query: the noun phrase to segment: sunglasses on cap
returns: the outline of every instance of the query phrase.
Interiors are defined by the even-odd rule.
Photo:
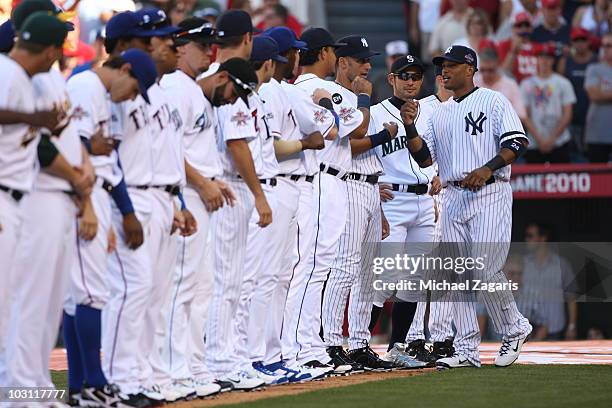
[[[405,81],[411,80],[414,81],[419,81],[423,79],[423,74],[421,73],[406,72],[402,72],[400,73],[394,73],[393,75],[399,78],[400,80]]]
[[[208,31],[209,32],[211,36],[215,34],[215,30],[213,29],[213,25],[210,23],[204,23],[204,24],[198,27],[193,28],[189,30],[181,32],[175,35],[175,38],[179,38],[191,35],[200,33],[204,31]]]

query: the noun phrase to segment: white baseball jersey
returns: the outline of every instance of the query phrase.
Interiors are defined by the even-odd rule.
[[[37,110],[49,110],[57,108],[65,112],[69,116],[74,112],[69,99],[65,80],[61,73],[55,69],[51,69],[50,71],[38,74],[32,77],[32,82],[35,92]],[[75,126],[70,121],[58,137],[51,137],[51,141],[72,167],[82,165],[82,145]],[[72,187],[68,181],[45,172],[40,172],[37,177],[35,183],[35,188],[40,190],[53,191],[72,191]]]
[[[316,151],[319,161],[337,167],[346,171],[351,167],[352,157],[349,137],[346,137],[361,124],[363,120],[363,114],[356,108],[356,96],[349,90],[332,81],[328,81],[320,78],[313,74],[301,74],[294,83],[298,87],[305,90],[308,95],[312,95],[316,89],[323,88],[332,94],[332,101],[334,104],[334,109],[340,118],[340,126],[338,132],[338,137],[332,141],[325,141],[325,149]],[[353,96],[355,98],[354,103],[352,100]]]
[[[182,139],[183,131],[183,120],[179,111],[170,99],[168,94],[156,83],[151,86],[147,92],[149,96],[151,104],[149,106],[150,122],[153,138],[153,166],[154,170],[153,175],[152,184],[157,186],[170,185],[184,185],[186,181],[185,179],[184,160]]]
[[[428,146],[433,160],[438,162],[440,176],[442,183],[462,180],[473,170],[484,165],[497,154],[503,142],[510,139],[519,137],[527,140],[521,122],[509,101],[500,93],[492,90],[481,88],[476,88],[465,96],[444,103],[434,112],[426,130],[422,136]],[[505,166],[495,172],[495,177],[506,181],[510,179],[510,166]]]
[[[183,72],[178,70],[172,73],[164,75],[160,82],[160,86],[167,94],[179,110],[184,123],[183,143],[185,160],[202,175],[209,178],[221,176],[222,168],[216,146],[215,132],[217,124],[216,112],[195,81]]]
[[[248,142],[258,177],[261,177],[263,169],[260,153],[260,140],[255,121],[256,114],[249,96],[249,107],[242,98],[238,98],[234,104],[229,104],[216,108],[218,121],[217,126],[217,147],[219,152],[224,175],[235,178],[238,174],[227,146],[227,141],[240,139],[244,139]]]
[[[110,137],[111,107],[110,97],[98,75],[92,71],[88,70],[71,77],[67,82],[67,89],[73,108],[71,121],[80,137],[88,139],[101,129],[104,137]],[[109,156],[99,155],[89,155],[97,176],[116,186],[121,180],[122,174],[117,165],[117,154],[114,149]]]
[[[255,120],[255,125],[259,135],[259,144],[262,169],[262,178],[267,179],[272,178],[279,174],[279,166],[274,149],[274,139],[279,137],[280,133],[280,127],[276,116],[278,115],[272,106],[267,106],[266,102],[258,96],[253,95],[249,97],[249,105],[254,108],[256,113]]]
[[[7,187],[23,191],[31,191],[36,168],[37,148],[39,135],[36,129],[22,123],[6,125],[0,125],[0,184]],[[24,69],[8,56],[0,54],[0,70],[2,74],[4,83],[0,90],[0,109],[22,112],[34,112],[35,108],[34,88],[28,75]]]
[[[414,160],[407,149],[407,139],[399,109],[393,104],[391,99],[387,99],[371,107],[370,114],[369,134],[374,134],[382,131],[384,122],[396,122],[398,126],[398,134],[394,139],[379,146],[375,150],[377,155],[382,162],[384,173],[380,178],[379,182],[402,184],[429,184],[436,173],[433,165],[427,168],[421,168]],[[419,111],[416,121],[416,126],[419,133],[424,133],[429,119],[435,107],[442,104],[434,94],[419,101]]]

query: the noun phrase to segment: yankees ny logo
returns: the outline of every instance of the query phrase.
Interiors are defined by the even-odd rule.
[[[472,135],[476,135],[478,131],[478,133],[483,133],[483,126],[484,122],[487,118],[483,112],[481,112],[476,120],[474,120],[471,111],[465,118],[466,125],[465,129],[466,133],[470,131],[470,127],[472,128],[471,133]]]
[[[362,37],[361,40],[362,46],[366,48],[368,47],[368,44],[365,38]]]

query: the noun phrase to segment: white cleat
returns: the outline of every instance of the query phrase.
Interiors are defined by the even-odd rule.
[[[190,378],[185,380],[176,380],[172,383],[172,387],[181,395],[179,399],[182,400],[191,400],[197,398],[197,393],[193,382]]]
[[[198,398],[204,398],[212,396],[218,394],[221,390],[221,386],[213,382],[197,379],[192,379],[191,382],[192,386],[195,390]]]
[[[461,354],[456,353],[449,357],[440,359],[436,361],[436,367],[439,369],[447,369],[458,368],[471,367],[475,367],[467,358]]]
[[[143,395],[156,403],[162,403],[165,401],[165,397],[160,388],[159,385],[156,384],[148,387],[142,387],[140,393],[144,394]]]
[[[502,344],[496,356],[495,362],[495,366],[500,367],[505,367],[509,366],[515,362],[518,358],[520,354],[523,345],[528,338],[529,334],[525,336],[514,340],[502,339]]]
[[[257,377],[252,376],[247,372],[243,370],[239,370],[229,374],[225,377],[220,380],[225,381],[232,383],[233,390],[240,391],[249,391],[257,389],[262,387],[265,385],[265,381]]]
[[[160,387],[160,393],[162,394],[164,402],[172,403],[178,401],[182,399],[182,394],[180,390],[172,384],[169,384],[162,387]]]

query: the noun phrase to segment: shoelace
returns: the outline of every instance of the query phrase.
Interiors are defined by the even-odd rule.
[[[378,354],[377,354],[369,345],[365,347],[366,351],[367,354],[376,360],[380,360],[380,358]]]
[[[511,341],[509,340],[503,340],[502,343],[502,345],[500,349],[500,356],[505,355],[508,353],[511,347]]]
[[[345,348],[338,348],[336,351],[336,355],[338,359],[340,359],[342,363],[351,365],[352,361],[344,349]]]

